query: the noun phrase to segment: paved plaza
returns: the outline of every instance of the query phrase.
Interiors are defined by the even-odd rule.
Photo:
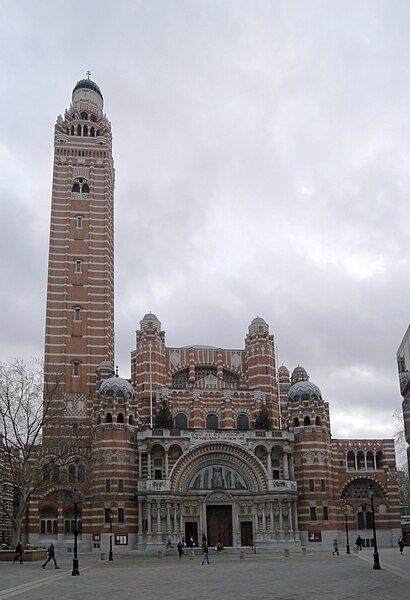
[[[176,556],[168,556],[162,559],[150,557],[115,557],[114,562],[103,562],[90,555],[80,555],[80,577],[71,577],[71,561],[69,556],[59,557],[61,569],[56,570],[49,565],[47,570],[41,570],[41,563],[12,564],[0,562],[0,600],[11,598],[28,598],[32,600],[121,599],[166,600],[219,599],[250,599],[305,600],[314,599],[345,600],[385,600],[409,597],[410,583],[410,552],[402,557],[395,548],[382,551],[381,558],[383,569],[379,571],[372,570],[372,555],[370,550],[348,556],[333,557],[326,553],[320,552],[304,555],[293,555],[286,559],[276,555],[260,554],[247,554],[245,560],[240,560],[237,554],[210,554],[211,566],[201,565],[201,558],[179,560]]]

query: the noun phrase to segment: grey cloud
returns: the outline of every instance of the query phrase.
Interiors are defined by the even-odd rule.
[[[51,178],[53,123],[69,104],[71,89],[88,67],[101,87],[113,129],[116,172],[116,354],[122,373],[129,373],[129,355],[140,318],[148,309],[158,313],[170,345],[202,343],[232,347],[242,347],[248,324],[255,314],[264,315],[276,337],[280,359],[290,367],[303,363],[328,400],[334,417],[334,435],[392,435],[391,414],[400,403],[394,354],[409,321],[408,192],[409,87],[407,70],[409,16],[407,2],[230,2],[180,2],[93,2],[4,2],[0,41],[3,77],[0,106],[3,117],[0,139],[2,209],[7,222],[0,240],[3,320],[0,341],[0,358],[42,354]]]

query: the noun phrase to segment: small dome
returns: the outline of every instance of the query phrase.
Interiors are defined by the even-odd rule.
[[[305,381],[309,380],[309,377],[306,371],[302,366],[298,365],[293,371],[291,376],[291,380],[293,384],[298,382],[301,381]]]
[[[140,322],[140,328],[141,330],[151,328],[158,329],[160,332],[161,328],[161,324],[159,320],[156,315],[152,313],[147,313]]]
[[[97,370],[98,372],[103,371],[108,371],[112,372],[113,375],[115,373],[114,368],[111,362],[107,361],[103,361],[97,366]]]
[[[254,318],[251,323],[249,327],[249,332],[250,334],[257,333],[269,333],[269,327],[265,320],[261,317],[257,316],[259,317]]]
[[[78,82],[74,88],[72,93],[74,94],[77,90],[84,89],[91,90],[97,93],[101,98],[103,101],[103,97],[100,89],[98,85],[93,81],[89,79],[83,79],[79,81]]]
[[[99,396],[108,397],[113,397],[133,399],[135,396],[135,392],[132,386],[128,380],[118,377],[111,377],[103,381],[100,387],[98,394]]]
[[[281,365],[278,370],[278,374],[279,380],[281,383],[289,383],[289,377],[290,379],[289,371],[285,365]]]
[[[282,364],[279,368],[278,371],[280,373],[288,373],[289,375],[289,371],[286,366]]]
[[[296,383],[291,386],[288,393],[288,398],[290,402],[302,401],[307,400],[322,400],[321,390],[313,383],[309,381],[305,380]]]

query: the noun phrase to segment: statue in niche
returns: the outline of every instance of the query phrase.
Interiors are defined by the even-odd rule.
[[[230,470],[226,470],[225,477],[225,485],[226,489],[232,489],[232,479],[231,472]]]
[[[191,489],[200,489],[201,487],[201,473],[199,473],[195,479],[191,487]]]
[[[213,467],[212,470],[212,488],[215,489],[223,489],[224,487],[224,483],[222,471],[222,467]]]
[[[207,468],[204,473],[204,489],[209,489],[209,472]]]
[[[246,489],[244,485],[243,485],[239,479],[238,475],[235,472],[234,475],[234,485],[235,489]]]

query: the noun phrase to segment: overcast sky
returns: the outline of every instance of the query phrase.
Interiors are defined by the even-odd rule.
[[[129,376],[129,353],[135,346],[134,333],[143,314],[151,309],[161,319],[168,345],[203,344],[242,348],[249,323],[256,314],[265,317],[276,340],[280,360],[290,369],[303,364],[330,404],[334,436],[384,437],[393,435],[392,413],[400,404],[395,353],[409,322],[409,103],[410,9],[407,1],[205,1],[1,1],[0,188],[3,221],[0,239],[1,313],[0,360],[41,355],[43,351],[48,236],[55,118],[69,106],[73,85],[90,69],[104,96],[106,113],[112,123],[116,172],[116,280],[116,359],[122,375]]]

